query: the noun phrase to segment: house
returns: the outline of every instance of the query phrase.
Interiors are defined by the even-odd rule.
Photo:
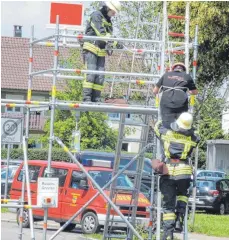
[[[2,41],[1,47],[2,53],[1,70],[2,68],[1,93],[2,99],[9,99],[26,100],[27,96],[29,63],[29,39],[21,37],[22,26],[16,26],[14,37],[1,37]],[[33,48],[33,71],[38,71],[53,68],[53,48],[41,45],[35,45]],[[33,147],[42,147],[42,143],[37,142],[37,135],[43,133],[44,124],[49,115],[49,111],[42,111],[38,108],[33,110],[31,113],[29,127],[30,137],[34,139]],[[32,100],[37,101],[48,101],[50,97],[50,93],[52,86],[52,78],[34,76],[32,84]],[[128,54],[122,55],[114,53],[112,57],[106,58],[106,71],[129,72],[132,61],[132,55]],[[24,117],[25,109],[21,107],[8,108],[1,107],[2,116],[20,115]],[[137,57],[134,63],[133,68],[135,72],[143,72],[148,70],[143,64],[142,58],[137,55]],[[123,150],[131,152],[137,152],[139,148],[139,143],[134,142],[132,143],[123,143]],[[108,114],[111,123],[113,128],[117,129],[120,116],[120,114]],[[71,54],[68,48],[60,47],[59,51],[61,60],[69,58]],[[140,137],[141,127],[132,127],[134,130],[129,138],[139,139]],[[57,80],[57,90],[62,90],[65,85],[65,80]],[[121,95],[125,95],[128,88],[128,83],[125,88],[122,86],[121,91]],[[127,117],[131,122],[135,117],[127,113]],[[111,83],[107,83],[105,87],[110,92]],[[69,66],[65,66],[62,60],[61,67],[69,68]],[[142,88],[142,86],[135,86],[135,88]],[[5,148],[7,144],[3,144],[2,147]],[[19,144],[12,147],[18,148]],[[120,91],[120,87],[115,90]]]
[[[29,38],[21,38],[21,26],[15,28],[15,37],[1,37],[1,99],[8,99],[27,100],[29,61]],[[52,68],[53,64],[53,49],[45,46],[40,46],[36,45],[34,48],[33,55],[34,60],[33,71],[37,71]],[[50,90],[52,86],[52,79],[43,77],[34,77],[32,84],[32,100],[37,101],[48,101],[50,96]],[[38,109],[34,109],[30,116],[29,129],[31,138],[36,139],[37,134],[42,134],[45,121],[48,117],[48,112],[42,111]],[[25,109],[21,107],[7,108],[2,106],[1,109],[2,116],[19,116],[24,117]],[[60,55],[66,58],[70,55],[67,49],[62,48],[60,51]],[[62,89],[64,82],[62,81],[58,81],[57,85],[57,89]],[[35,143],[35,147],[40,147],[40,143]],[[13,145],[12,148],[18,148],[18,145]],[[7,144],[3,144],[2,147],[5,148]]]

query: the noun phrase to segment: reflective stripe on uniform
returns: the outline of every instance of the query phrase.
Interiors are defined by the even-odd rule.
[[[103,26],[107,26],[112,27],[112,24],[108,22],[103,18],[102,20],[102,24]]]
[[[168,159],[169,158],[171,157],[169,149],[170,144],[173,143],[184,144],[184,149],[181,155],[181,157],[180,159],[186,160],[187,158],[187,156],[191,149],[191,147],[196,147],[197,143],[191,140],[191,136],[187,136],[174,132],[170,130],[165,133],[167,134],[161,136],[161,138],[164,142],[165,155]]]
[[[95,26],[93,22],[91,22],[91,26],[95,32],[97,36],[104,37],[109,37],[112,35],[109,33],[101,34]],[[102,40],[100,41],[105,41],[105,42],[108,40]]]
[[[160,137],[159,126],[159,125],[163,122],[160,121],[156,122],[156,123],[154,127],[154,130],[157,136]]]
[[[94,84],[92,88],[95,90],[102,91],[104,87],[104,86],[98,84]]]
[[[85,81],[83,83],[83,88],[93,88],[94,83],[89,82]]]
[[[182,201],[186,203],[188,202],[188,197],[186,196],[177,196],[177,201]]]
[[[106,56],[106,50],[102,49],[101,49],[95,45],[91,43],[87,42],[84,42],[83,47],[83,49],[87,50],[93,53],[98,56],[102,57]]]
[[[192,175],[192,166],[185,164],[180,164],[174,165],[170,164],[166,164],[166,165],[168,169],[168,174],[172,176],[185,175]]]
[[[163,216],[163,221],[175,220],[176,218],[176,217],[175,213],[164,213]]]

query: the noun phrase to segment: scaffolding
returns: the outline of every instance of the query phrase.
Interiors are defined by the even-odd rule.
[[[40,206],[33,206],[31,201],[30,184],[28,165],[27,149],[29,134],[29,123],[30,109],[39,106],[48,106],[51,112],[49,144],[48,155],[47,177],[52,177],[51,166],[52,158],[51,158],[53,143],[55,141],[59,144],[72,160],[85,174],[96,187],[99,192],[93,197],[62,226],[49,240],[53,239],[63,230],[100,194],[102,195],[109,204],[108,207],[103,239],[109,239],[117,237],[117,235],[108,234],[108,230],[110,218],[110,209],[113,208],[128,228],[128,234],[118,238],[133,239],[133,234],[139,239],[143,239],[135,229],[135,225],[138,197],[142,175],[144,153],[155,143],[147,144],[149,128],[150,116],[157,116],[159,111],[157,107],[153,107],[146,104],[144,106],[140,105],[95,103],[85,103],[69,101],[59,101],[56,97],[56,84],[58,79],[84,80],[82,76],[68,76],[61,73],[94,74],[128,77],[123,79],[115,79],[115,82],[129,83],[128,93],[131,91],[130,84],[145,85],[149,87],[153,85],[160,77],[164,73],[165,67],[165,55],[176,54],[184,54],[186,68],[189,69],[189,50],[190,46],[189,39],[189,2],[187,2],[186,9],[186,17],[181,16],[167,15],[167,9],[166,0],[163,3],[163,11],[162,36],[160,40],[137,39],[137,33],[134,39],[87,36],[82,34],[72,35],[60,34],[59,27],[59,16],[57,16],[55,34],[38,40],[34,40],[34,27],[31,28],[30,48],[29,57],[29,75],[27,96],[27,100],[18,100],[2,99],[1,105],[8,107],[22,107],[26,108],[26,131],[23,140],[24,166],[24,171],[22,185],[22,193],[20,201],[3,199],[2,207],[11,207],[20,208],[20,226],[19,239],[22,239],[23,209],[28,209],[29,213],[31,234],[31,239],[35,240],[32,209],[41,208]],[[73,155],[61,140],[54,135],[54,123],[55,109],[81,111],[88,111],[113,113],[121,113],[121,117],[119,131],[119,136],[116,150],[113,177],[102,189],[98,185],[81,164]],[[121,72],[97,71],[78,69],[69,69],[59,68],[59,47],[64,46],[72,48],[79,48],[80,44],[67,44],[60,40],[63,36],[64,39],[91,40],[107,40],[112,41],[154,44],[158,44],[159,48],[147,49],[136,49],[136,44],[133,49],[125,49],[117,51],[130,51],[134,53],[142,53],[159,54],[159,58],[160,64],[158,70],[161,74],[136,73],[132,72],[133,64],[130,73]],[[141,137],[139,141],[140,147],[139,153],[123,168],[119,171],[119,165],[121,154],[122,141],[125,140],[123,134],[125,125],[129,125],[125,121],[125,113],[144,115],[144,123],[145,128],[142,132]],[[133,192],[133,202],[131,219],[127,219],[115,204],[113,200],[115,186],[115,181],[119,175],[125,171],[135,161],[137,161],[137,171]],[[156,239],[160,240],[161,208],[161,197],[159,185],[160,177],[155,178],[152,174],[151,210],[150,212],[149,233],[148,240],[152,239],[152,230],[156,227]],[[41,71],[33,72],[33,46],[37,44],[54,47],[53,68]],[[52,77],[52,89],[50,101],[32,101],[32,83],[33,77],[38,75],[48,77]],[[166,41],[167,18],[174,18],[180,20],[185,20],[185,34],[169,32],[169,36],[185,37],[185,42]],[[197,51],[198,44],[197,39],[198,29],[196,28],[194,47],[193,76],[196,81]],[[47,234],[48,206],[42,206],[44,210],[43,239],[46,240]],[[157,203],[155,207],[154,186],[157,182]],[[187,213],[186,215],[184,239],[187,240]],[[110,197],[107,196],[104,191],[110,184]],[[157,228],[153,221],[155,218],[155,210],[157,213]],[[25,204],[25,187],[27,190],[27,200],[28,204]],[[174,43],[182,46],[176,48],[170,47]],[[105,78],[105,81],[114,82],[112,78]],[[194,165],[197,167],[198,155]],[[15,202],[21,203],[16,205],[8,202]],[[53,42],[44,42],[45,40],[54,40]],[[145,77],[147,80],[140,79]],[[168,47],[166,50],[166,43]],[[134,56],[132,62],[134,61]]]

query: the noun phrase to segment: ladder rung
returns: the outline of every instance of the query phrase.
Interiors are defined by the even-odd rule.
[[[168,50],[167,49],[166,54],[170,53],[173,54],[183,55],[186,53],[184,51],[174,50]]]
[[[147,124],[139,123],[135,122],[137,123],[131,122],[126,122],[123,124],[127,125],[134,126],[149,127],[148,126]]]
[[[107,234],[106,237],[107,238],[113,238],[126,239],[127,237],[127,235],[111,234]]]
[[[142,143],[147,142],[139,139],[137,139],[125,138],[124,137],[123,142],[133,142]]]
[[[127,191],[136,191],[136,189],[134,188],[118,187],[114,187],[114,190]]]
[[[168,35],[174,37],[185,37],[185,34],[183,33],[169,32]]]
[[[136,92],[149,92],[147,90],[143,89],[130,89],[131,91]]]
[[[168,15],[168,18],[171,19],[185,19],[185,16],[172,15]]]

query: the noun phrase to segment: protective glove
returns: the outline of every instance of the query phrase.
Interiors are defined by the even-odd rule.
[[[116,46],[117,49],[123,49],[124,47],[124,45],[120,43],[117,43]]]
[[[112,41],[108,41],[106,45],[106,49],[109,50],[113,50],[114,46],[114,42]]]

